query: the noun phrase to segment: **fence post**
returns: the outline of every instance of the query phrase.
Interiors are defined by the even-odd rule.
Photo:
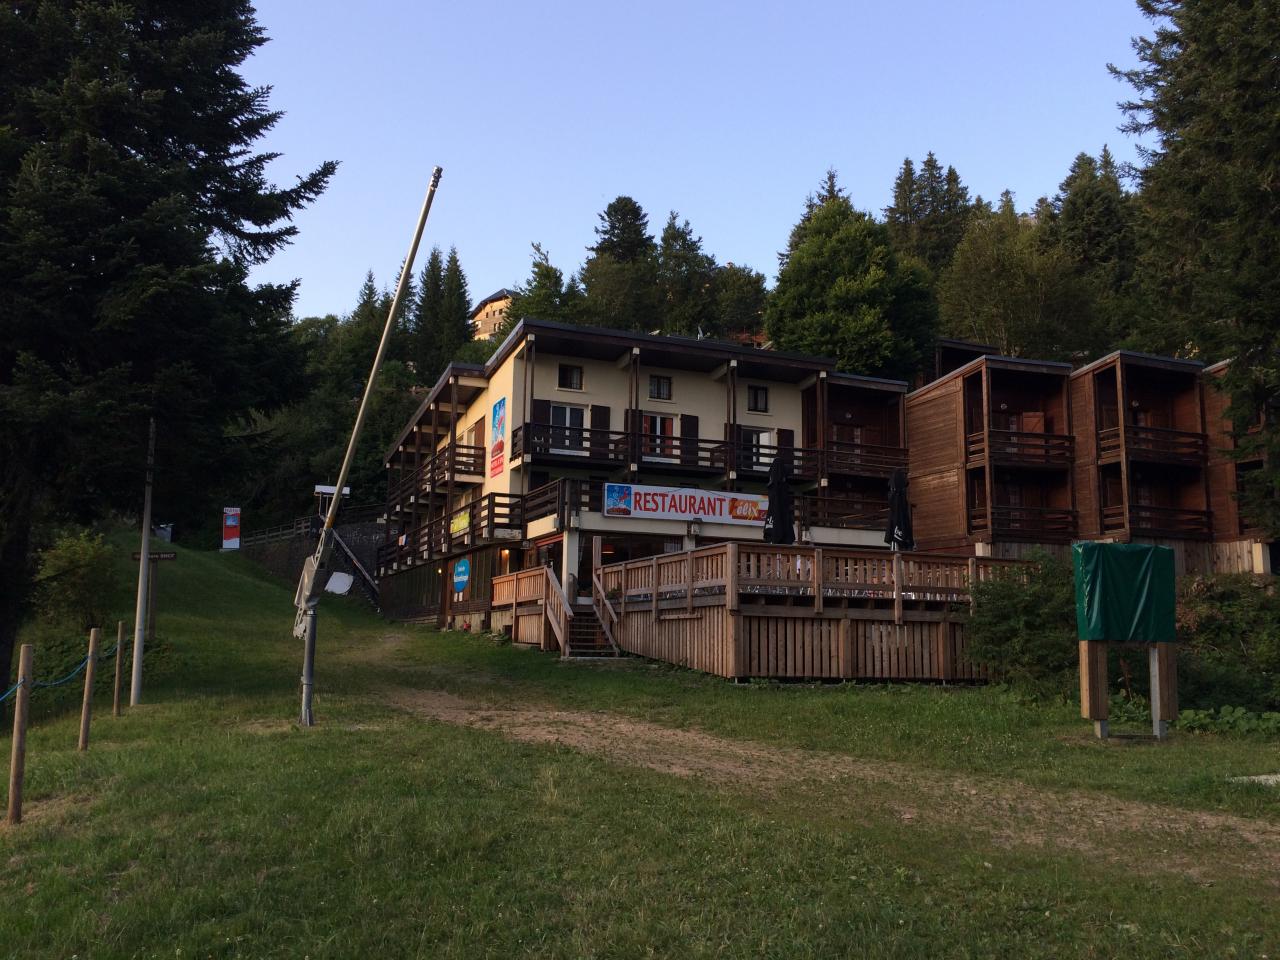
[[[125,650],[125,621],[118,621],[117,635],[118,641],[116,651],[116,659],[114,671],[113,698],[112,714],[114,718],[121,716],[120,699],[123,655]]]
[[[26,730],[33,670],[33,645],[23,644],[20,650],[18,685],[15,702],[7,817],[7,822],[12,825],[20,824],[22,815],[22,797],[25,762],[25,750]]]
[[[88,650],[86,661],[85,680],[78,747],[78,751],[85,752],[88,747],[93,691],[100,638],[100,629],[95,627],[90,630]]]

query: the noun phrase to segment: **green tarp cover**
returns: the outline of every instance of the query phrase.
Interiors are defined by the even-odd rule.
[[[1175,589],[1174,554],[1172,548],[1137,544],[1078,542],[1073,545],[1078,639],[1118,642],[1166,642],[1175,640]]]

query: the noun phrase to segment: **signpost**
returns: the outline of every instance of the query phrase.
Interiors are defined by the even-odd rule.
[[[166,561],[176,561],[177,557],[176,551],[149,551],[148,556],[147,597],[146,621],[144,629],[147,642],[155,641],[155,617],[157,570],[159,562]],[[135,551],[132,556],[133,562],[140,562],[142,558],[141,551]]]

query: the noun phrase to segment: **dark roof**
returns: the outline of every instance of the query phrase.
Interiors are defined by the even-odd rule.
[[[514,292],[507,288],[501,288],[475,304],[469,315],[473,317],[489,304],[502,299],[510,298],[514,296]]]
[[[1122,361],[1155,368],[1196,373],[1205,368],[1203,361],[1184,359],[1126,350],[1117,350],[1079,368],[1072,376],[1077,376],[1117,361]]]
[[[1071,364],[1063,362],[1009,357],[996,354],[987,354],[975,358],[918,388],[909,395],[911,397],[928,392],[939,385],[968,374],[984,365],[997,369],[1004,369],[1039,374],[1056,375],[1065,377],[1071,375]]]

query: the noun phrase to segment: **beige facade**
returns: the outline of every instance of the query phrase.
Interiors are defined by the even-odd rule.
[[[474,338],[480,340],[491,339],[507,319],[508,310],[512,302],[512,294],[510,290],[502,289],[481,300],[474,308],[470,317]]]

